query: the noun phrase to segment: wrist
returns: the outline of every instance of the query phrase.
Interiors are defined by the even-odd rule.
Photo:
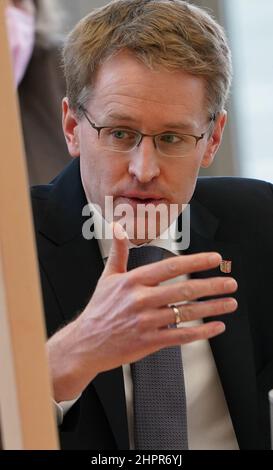
[[[96,373],[90,371],[85,367],[80,352],[79,354],[78,335],[78,328],[77,321],[74,321],[66,326],[51,337],[47,343],[47,348],[50,372],[52,381],[53,395],[54,400],[58,403],[62,401],[69,401],[77,398],[88,384],[96,375]]]

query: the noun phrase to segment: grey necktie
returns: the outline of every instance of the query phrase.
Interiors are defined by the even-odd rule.
[[[183,369],[180,345],[163,349],[145,357],[137,362],[131,364],[134,394],[134,427],[135,449],[140,450],[183,450],[188,448],[187,431],[186,401]],[[130,249],[128,265],[128,270],[147,264],[158,261],[166,257],[167,250],[151,246]]]

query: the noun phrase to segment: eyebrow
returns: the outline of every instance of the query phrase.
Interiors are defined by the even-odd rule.
[[[192,131],[194,126],[192,124],[184,122],[170,122],[168,123],[164,123],[163,127],[167,129],[176,129],[181,131],[188,132]],[[121,121],[123,121],[127,123],[131,123],[136,125],[136,120],[132,116],[123,114],[120,114],[116,112],[110,112],[106,117],[106,119],[116,120]]]

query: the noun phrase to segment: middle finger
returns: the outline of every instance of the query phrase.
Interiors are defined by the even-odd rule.
[[[232,293],[237,290],[237,282],[232,278],[214,277],[216,278],[202,279],[197,279],[177,282],[167,285],[162,285],[149,288],[149,293],[147,301],[147,306],[156,307],[162,307],[162,306],[179,302],[196,300],[202,297],[212,296]]]

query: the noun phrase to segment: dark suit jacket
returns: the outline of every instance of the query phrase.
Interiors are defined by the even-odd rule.
[[[226,332],[210,341],[240,449],[262,449],[270,447],[268,392],[273,386],[273,193],[271,184],[254,180],[235,178],[200,178],[191,203],[191,243],[188,253],[215,250],[221,253],[224,259],[232,260],[232,273],[240,286],[236,295],[239,305],[238,312],[221,318],[226,323]],[[103,270],[103,264],[96,240],[85,241],[81,234],[82,225],[85,220],[80,213],[86,201],[80,178],[79,163],[76,159],[52,184],[33,188],[32,193],[39,259],[47,329],[49,336],[69,321],[85,307]],[[122,366],[107,372],[99,374],[86,389],[79,400],[66,415],[60,429],[61,448],[86,449],[129,449]],[[197,278],[224,274],[217,269],[197,274]]]

